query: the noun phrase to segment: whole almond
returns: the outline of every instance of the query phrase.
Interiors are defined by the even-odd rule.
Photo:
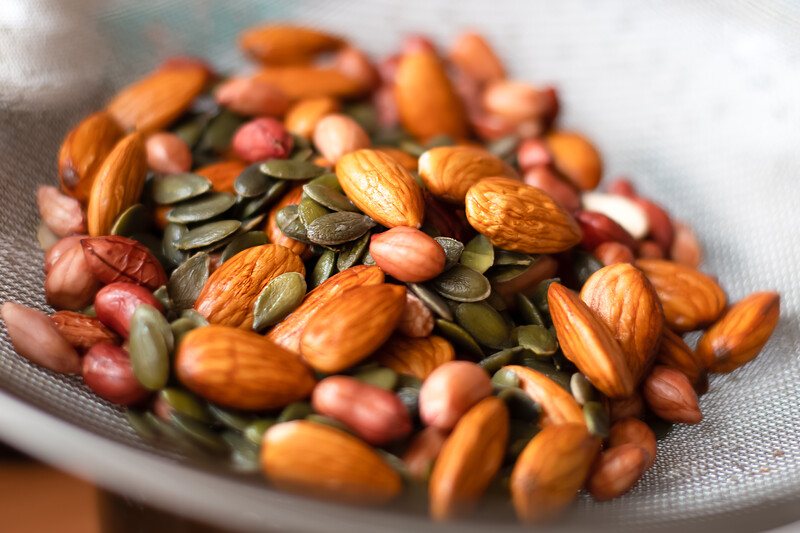
[[[329,162],[334,164],[344,155],[359,149],[371,147],[371,142],[368,135],[358,123],[348,116],[340,114],[330,114],[319,120],[314,128],[313,141],[316,148]]]
[[[166,284],[167,277],[163,267],[156,257],[147,247],[135,240],[120,236],[105,236],[81,239],[81,244],[86,261],[95,278],[105,284],[117,282],[125,282],[138,284],[152,290]]]
[[[110,114],[104,111],[100,111],[90,115],[84,119],[68,133],[63,142],[58,155],[58,170],[61,187],[64,192],[72,196],[82,203],[86,203],[88,199],[96,173],[105,159],[123,135],[123,131]]]
[[[524,183],[542,190],[555,200],[558,204],[570,213],[577,211],[581,205],[579,193],[573,185],[559,178],[556,174],[549,166],[539,165],[527,170],[524,176]]]
[[[780,308],[780,295],[776,292],[758,292],[750,295],[731,306],[719,320],[706,331],[697,344],[697,355],[712,372],[725,373],[740,367],[756,357],[769,339],[779,320]]]
[[[247,166],[244,162],[237,160],[227,160],[204,166],[192,171],[197,174],[205,177],[211,181],[213,190],[217,192],[234,192],[233,185],[236,179]],[[171,206],[166,206],[166,210],[170,210]]]
[[[92,271],[81,246],[80,242],[73,244],[69,249],[65,251],[51,267],[47,273],[44,285],[46,299],[48,303],[57,309],[78,310],[82,309],[91,303],[100,288],[100,284]]]
[[[509,424],[508,411],[503,401],[495,397],[487,397],[473,407],[461,418],[453,431],[444,444],[434,465],[429,484],[429,507],[431,515],[435,520],[445,520],[454,518],[469,511],[472,506],[480,499],[502,463],[508,438]]]
[[[517,517],[522,521],[530,523],[549,521],[556,517],[576,498],[588,475],[591,467],[600,449],[600,440],[590,434],[583,424],[564,424],[546,427],[531,440],[518,458],[511,475],[510,485],[512,498]]]
[[[581,229],[582,235],[582,239],[581,243],[582,247],[588,250],[594,250],[602,244],[609,242],[618,242],[633,250],[638,249],[638,243],[625,229],[616,222],[604,214],[591,211],[580,210],[574,213],[575,218]]]
[[[393,370],[399,374],[410,375],[422,380],[426,379],[435,369],[444,364],[454,360],[455,352],[450,342],[440,336],[431,336],[423,338],[408,337],[401,335],[394,335],[375,353],[375,358],[380,364]]]
[[[423,282],[436,277],[444,271],[446,257],[442,246],[427,234],[417,229],[403,226],[397,226],[384,232],[373,235],[370,242],[369,251],[376,264],[389,275],[403,282]]]
[[[552,154],[556,168],[572,183],[581,190],[591,190],[597,187],[602,176],[603,167],[601,157],[598,151],[588,139],[579,133],[564,131],[558,131],[548,134],[545,138],[545,142]]]
[[[645,275],[639,270],[629,263],[621,263],[601,268],[590,276],[581,289],[580,297],[596,315],[610,330],[622,349],[628,367],[635,382],[638,383],[649,368],[660,342],[664,323],[663,311],[657,294]]]
[[[473,32],[467,32],[458,36],[451,49],[449,55],[450,61],[477,81],[482,84],[505,78],[505,69],[502,63],[491,47],[481,35]]]
[[[289,109],[285,118],[285,125],[288,131],[294,134],[307,139],[311,138],[316,126],[320,119],[327,115],[338,112],[340,107],[338,100],[326,96],[300,100]]]
[[[697,385],[705,373],[706,365],[700,354],[696,354],[686,343],[682,337],[667,328],[664,328],[658,350],[655,359],[658,364],[677,369],[685,375],[693,385]]]
[[[74,235],[60,239],[49,249],[45,252],[43,268],[46,275],[52,267],[61,257],[65,253],[77,244],[78,246],[82,239],[86,238],[86,235]]]
[[[419,228],[424,217],[424,203],[421,189],[409,172],[394,159],[382,152],[369,149],[362,149],[347,154],[340,158],[336,165],[336,173],[340,184],[346,194],[359,209],[379,223],[387,227],[404,226]]]
[[[645,409],[644,400],[638,392],[626,398],[614,399],[609,400],[609,411],[611,423],[626,418],[643,418],[645,414]]]
[[[635,444],[622,444],[604,451],[599,456],[593,467],[588,479],[587,488],[596,501],[606,501],[621,496],[630,490],[642,476],[647,468],[648,455],[643,449]]]
[[[333,418],[342,422],[367,442],[376,446],[384,445],[408,436],[412,430],[412,423],[407,409],[394,393],[347,376],[331,376],[320,381],[314,389],[312,396],[312,406],[316,412]]]
[[[123,282],[115,282],[107,285],[100,290],[95,297],[94,306],[98,319],[104,324],[127,340],[130,330],[130,322],[136,308],[140,305],[145,304],[150,305],[163,313],[163,307],[159,300],[155,298],[150,291],[139,285]]]
[[[347,46],[337,52],[334,57],[332,62],[332,66],[347,76],[357,81],[365,91],[372,91],[380,83],[378,71],[368,57],[363,51],[353,47]]]
[[[403,313],[398,324],[398,332],[408,337],[417,338],[422,338],[427,337],[432,333],[434,326],[434,319],[431,310],[417,297],[408,290],[406,293],[406,302]]]
[[[482,97],[483,108],[490,113],[500,116],[516,124],[529,120],[538,120],[545,112],[545,103],[540,92],[532,86],[523,82],[511,80],[498,80],[489,84],[484,91]]]
[[[419,159],[419,174],[428,190],[434,195],[448,202],[459,204],[463,203],[469,188],[483,178],[497,176],[503,176],[511,178],[518,178],[516,171],[506,162],[480,147],[472,146],[446,146],[433,148],[423,153]]]
[[[357,265],[335,275],[325,281],[307,295],[299,307],[287,317],[279,323],[267,334],[267,338],[287,349],[296,353],[300,352],[301,335],[311,319],[317,314],[324,304],[351,288],[362,286],[382,284],[384,280],[384,275],[380,268],[376,266]]]
[[[260,459],[262,471],[272,484],[279,489],[360,505],[378,505],[387,503],[399,495],[403,487],[401,477],[374,449],[356,437],[334,428],[308,421],[299,420],[275,425],[268,429],[263,438]]]
[[[303,190],[302,185],[297,185],[291,189],[270,209],[264,231],[267,235],[270,242],[287,248],[297,255],[302,256],[307,252],[308,245],[285,235],[282,230],[278,227],[276,220],[277,213],[286,206],[299,204],[303,196]]]
[[[87,225],[90,236],[108,235],[116,218],[125,210],[139,201],[142,193],[147,171],[146,151],[143,136],[139,133],[132,133],[119,141],[100,166],[95,176],[88,201],[87,214]]]
[[[595,387],[610,398],[623,398],[631,395],[637,382],[630,370],[625,353],[609,328],[575,293],[558,283],[552,283],[548,290],[548,303],[553,323],[556,329],[558,340],[565,356],[576,365],[581,372],[586,375]]]
[[[167,174],[188,172],[192,165],[192,156],[189,147],[184,140],[172,133],[160,132],[149,136],[145,144],[146,148],[147,162],[150,169],[154,171]]]
[[[195,309],[208,319],[210,323],[247,329],[252,328],[254,303],[263,289],[272,279],[287,272],[298,272],[305,275],[304,265],[299,257],[283,246],[272,244],[267,244],[249,248],[232,257],[210,275],[195,303]]]
[[[645,273],[657,292],[662,304],[667,325],[672,329],[679,332],[691,331],[707,326],[716,320],[724,311],[727,299],[724,292],[714,279],[696,270],[671,261],[654,259],[641,259],[634,264]]]
[[[483,369],[474,363],[466,361],[449,361],[438,366],[426,377],[419,394],[420,419],[427,425],[436,427],[443,430],[449,430],[456,426],[459,420],[476,404],[491,394],[492,390],[491,380]]]
[[[351,99],[362,95],[365,91],[359,80],[350,77],[336,69],[332,68],[309,65],[310,66],[284,66],[268,67],[260,70],[254,76],[257,80],[271,84],[280,90],[292,101],[310,98],[327,97]]]
[[[423,480],[427,479],[438,456],[447,438],[447,433],[435,427],[426,427],[416,434],[403,455],[402,459],[408,471],[412,477],[419,480]]]
[[[404,53],[396,71],[394,92],[397,102],[400,120],[405,130],[424,142],[437,135],[448,135],[455,139],[461,139],[467,136],[467,123],[465,111],[448,77],[443,64],[435,52],[423,50]]]
[[[414,156],[405,151],[398,148],[387,146],[380,146],[375,148],[376,150],[384,153],[394,159],[410,172],[416,172],[418,169],[418,159]]]
[[[542,407],[542,426],[569,424],[578,424],[585,425],[583,412],[581,407],[570,393],[544,374],[523,366],[511,365],[503,368],[503,372],[511,372],[519,379],[519,387],[535,402]]]
[[[3,320],[11,343],[19,355],[38,365],[58,373],[69,374],[79,374],[81,369],[81,363],[78,353],[59,332],[48,316],[37,310],[12,302],[4,302],[0,308],[0,316]]]
[[[281,90],[268,82],[251,77],[229,79],[214,90],[215,101],[235,113],[245,116],[269,116],[280,117],[286,113],[290,105],[290,100]]]
[[[282,65],[300,64],[310,62],[316,54],[337,49],[343,45],[344,41],[337,36],[314,29],[300,26],[284,24],[270,24],[248,29],[239,36],[238,45],[245,53],[265,64]]]
[[[251,410],[274,409],[307,398],[316,384],[312,371],[293,354],[255,333],[227,326],[213,325],[192,330],[183,337],[178,347],[175,362],[177,377],[186,387],[203,398],[220,405],[236,409]]]
[[[80,203],[74,198],[61,193],[57,188],[50,186],[40,186],[37,190],[37,203],[42,221],[57,237],[64,237],[74,234],[86,233],[86,219]]]
[[[631,444],[640,447],[646,454],[647,459],[645,465],[645,469],[649,469],[655,461],[657,449],[657,443],[655,435],[652,429],[647,424],[636,418],[624,418],[614,422],[610,429],[608,440],[608,446],[613,449],[625,444]]]
[[[98,318],[71,311],[58,311],[50,317],[61,335],[79,352],[85,352],[98,343],[118,344],[120,340],[119,336],[104,325]]]
[[[608,241],[599,245],[593,250],[593,254],[599,261],[605,265],[611,265],[619,263],[633,263],[635,258],[632,250],[627,246],[619,242]]]
[[[387,284],[376,284],[351,288],[322,303],[303,331],[300,343],[300,352],[304,360],[316,370],[327,373],[335,373],[350,367],[367,357],[386,341],[395,329],[405,304],[405,287]],[[329,326],[333,323],[337,323],[336,329]]]
[[[684,374],[677,370],[662,366],[655,366],[650,375],[645,379],[642,391],[645,400],[649,408],[658,416],[667,421],[675,423],[698,424],[702,419],[702,414],[699,408],[697,396],[691,384]]]
[[[112,403],[119,405],[132,405],[142,402],[151,393],[141,385],[134,374],[129,355],[124,349],[114,344],[106,343],[97,343],[85,355],[82,362],[82,377],[84,382],[95,394]]]
[[[526,253],[554,253],[566,250],[576,245],[581,240],[581,233],[574,219],[548,195],[540,190],[509,178],[493,177],[483,179],[471,187],[467,193],[465,201],[467,218],[472,227],[489,238],[493,245],[506,249]]]
[[[680,264],[697,269],[702,262],[702,250],[698,240],[694,232],[690,226],[681,222],[674,223],[674,237],[669,252],[669,258]]]

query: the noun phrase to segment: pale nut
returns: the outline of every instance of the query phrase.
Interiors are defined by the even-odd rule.
[[[358,123],[348,116],[341,114],[330,114],[319,120],[314,128],[313,141],[316,148],[329,163],[335,164],[341,156],[359,149],[371,147],[371,142],[368,135]]]
[[[489,84],[483,92],[483,106],[489,113],[498,115],[516,124],[526,121],[540,118],[545,108],[540,91],[525,82],[508,80],[498,80]]]
[[[386,231],[372,236],[369,251],[376,264],[389,275],[403,282],[420,282],[429,280],[439,275],[444,269],[446,257],[443,248],[432,238],[420,230],[404,226],[397,226]]]
[[[436,368],[424,382],[420,391],[419,400],[420,416],[424,424],[444,430],[451,430],[463,415],[474,405],[491,394],[492,390],[491,381],[485,371],[479,366],[473,363],[465,361],[451,361]]]
[[[632,263],[635,259],[633,251],[627,246],[619,242],[611,241],[603,242],[593,250],[593,255],[602,263],[606,266],[619,263]]]
[[[100,288],[100,284],[93,274],[84,254],[80,241],[74,243],[62,253],[58,259],[49,269],[46,276],[44,286],[46,299],[48,303],[57,309],[78,310],[82,309],[91,303]]]
[[[472,32],[466,32],[458,36],[451,49],[449,55],[450,61],[481,84],[503,79],[506,75],[504,66],[491,47],[480,34]]]
[[[37,201],[40,215],[43,223],[58,237],[64,237],[74,234],[86,233],[86,217],[79,201],[60,192],[57,188],[50,186],[40,186],[37,190]]]
[[[5,302],[0,308],[0,315],[4,322],[12,344],[19,355],[38,365],[58,373],[69,374],[79,374],[81,369],[81,363],[78,353],[60,334],[48,316],[37,310],[12,302]]]
[[[587,138],[579,133],[563,131],[557,131],[549,134],[545,137],[545,142],[553,157],[555,166],[568,180],[581,190],[591,190],[597,187],[602,176],[603,165],[599,152]]]
[[[675,423],[698,424],[703,417],[698,405],[697,395],[687,377],[678,370],[662,366],[655,366],[652,372],[644,381],[643,392],[644,398],[649,408],[657,415],[664,420]]]
[[[372,91],[379,83],[379,77],[377,69],[363,51],[353,47],[347,46],[337,52],[333,58],[332,67],[348,77],[357,81],[364,91]]]
[[[642,448],[634,444],[624,444],[611,448],[601,453],[594,465],[587,482],[587,488],[596,501],[607,501],[625,494],[636,484],[647,468],[647,454]]]
[[[635,239],[642,239],[647,235],[650,229],[648,218],[642,206],[635,201],[620,195],[596,192],[583,193],[582,202],[584,210],[602,213],[619,224],[623,228]]]
[[[657,450],[657,443],[655,435],[652,429],[644,422],[636,418],[623,418],[613,423],[609,431],[608,444],[610,448],[615,448],[625,444],[632,444],[637,446],[646,452],[647,458],[645,469],[649,469],[654,464]]]
[[[555,200],[561,207],[570,212],[574,212],[581,208],[581,201],[578,192],[574,186],[557,177],[553,170],[549,167],[544,165],[541,165],[530,168],[524,175],[524,182],[528,185],[535,187],[542,190]]]
[[[434,326],[434,318],[432,313],[428,307],[416,296],[410,291],[406,291],[406,302],[403,313],[397,326],[397,330],[404,335],[414,338],[422,338],[427,337],[432,333]]]
[[[47,274],[54,264],[59,260],[61,256],[76,244],[79,245],[81,240],[87,236],[85,235],[74,235],[60,239],[51,247],[45,253],[43,266],[45,275]]]
[[[189,148],[185,141],[173,133],[160,132],[150,136],[145,143],[148,167],[155,172],[170,174],[188,172],[192,164],[192,156]]]
[[[672,244],[669,251],[669,255],[672,260],[680,264],[694,268],[698,268],[702,261],[702,250],[697,237],[691,227],[685,223],[681,222],[674,222],[674,236]]]
[[[417,433],[403,455],[402,459],[408,471],[413,478],[420,480],[427,478],[447,438],[447,433],[435,427],[430,426],[423,429]]]
[[[290,100],[280,89],[268,82],[252,77],[232,78],[217,87],[214,93],[215,100],[221,105],[237,114],[245,116],[263,116],[282,117],[290,107]]]

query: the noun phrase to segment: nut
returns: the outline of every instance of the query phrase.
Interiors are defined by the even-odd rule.
[[[374,354],[376,361],[400,374],[410,375],[419,379],[424,380],[438,367],[455,359],[455,353],[451,344],[443,338],[438,336],[433,336],[422,338],[414,338],[395,335]]]
[[[78,353],[60,334],[58,330],[47,315],[37,310],[12,302],[5,302],[0,308],[0,314],[5,324],[11,343],[19,355],[38,365],[58,373],[67,374],[80,374],[81,362]]]
[[[284,66],[264,68],[256,73],[254,77],[258,80],[271,84],[280,90],[292,101],[310,98],[327,97],[350,99],[360,96],[364,93],[364,89],[359,80],[354,79],[333,68],[301,65],[303,66]]]
[[[449,60],[481,84],[506,78],[504,66],[491,47],[481,35],[471,32],[467,32],[458,36],[450,51]]]
[[[595,189],[601,180],[603,167],[601,156],[597,150],[587,138],[577,132],[555,131],[545,136],[545,142],[552,155],[556,168],[578,188],[585,191]]]
[[[657,449],[657,444],[655,434],[647,424],[636,418],[624,418],[617,421],[611,426],[608,439],[609,448],[615,448],[625,444],[630,444],[640,447],[646,454],[645,470],[650,468],[655,461]]]
[[[361,87],[364,91],[371,91],[376,88],[380,82],[378,72],[376,68],[372,63],[364,52],[354,47],[347,46],[337,52],[334,57],[332,63],[333,68],[339,71],[345,75],[358,82]]]
[[[79,352],[85,352],[96,344],[103,343],[115,345],[119,343],[119,336],[105,326],[98,318],[71,311],[58,311],[50,317],[61,335]]]
[[[449,430],[455,427],[459,420],[476,404],[491,394],[492,390],[491,381],[486,373],[479,365],[466,361],[450,361],[437,366],[426,378],[420,391],[419,400],[420,418],[426,425],[436,427],[443,430]]]
[[[639,258],[648,259],[663,259],[665,255],[660,245],[654,241],[650,240],[644,240],[639,245],[638,254],[637,254]]]
[[[150,169],[156,172],[168,174],[188,172],[192,165],[192,156],[189,148],[185,141],[176,135],[171,133],[161,132],[152,135],[148,138],[145,145],[146,149],[147,163]]]
[[[84,382],[95,394],[108,401],[118,405],[133,405],[141,402],[149,396],[149,391],[142,386],[134,375],[129,355],[123,348],[110,343],[97,343],[84,356],[82,364],[82,375]]]
[[[620,496],[629,491],[641,477],[647,468],[648,456],[642,448],[634,444],[623,444],[602,452],[595,463],[587,483],[587,488],[596,501],[606,501]]]
[[[595,249],[602,244],[608,242],[618,242],[633,250],[638,249],[638,244],[628,232],[613,220],[603,214],[590,211],[577,211],[574,216],[581,229],[583,237],[581,243],[582,247],[591,251]]]
[[[649,408],[658,416],[667,421],[675,423],[698,424],[702,419],[702,414],[699,408],[697,396],[691,384],[684,374],[677,370],[662,366],[655,366],[651,374],[645,379],[643,389],[643,396]]]
[[[554,277],[558,268],[558,262],[553,258],[546,255],[541,255],[523,272],[517,276],[505,281],[496,281],[492,283],[492,289],[507,302],[507,305],[511,306],[517,293],[522,293],[523,295],[530,296],[535,292],[536,288],[541,281]]]
[[[426,480],[447,438],[447,433],[437,428],[431,426],[425,428],[418,432],[409,445],[402,457],[402,459],[410,475],[414,478],[420,480]]]
[[[697,355],[686,343],[682,337],[665,327],[662,333],[661,340],[655,359],[658,364],[673,368],[683,373],[696,388],[705,374],[706,365],[699,353]]]
[[[645,210],[641,204],[624,196],[597,192],[588,192],[582,195],[582,202],[584,210],[603,214],[618,224],[636,240],[644,238],[650,231],[649,220]]]
[[[334,165],[344,154],[372,146],[368,135],[356,121],[346,115],[338,114],[330,114],[319,120],[314,128],[313,139],[314,145],[326,160]]]
[[[433,315],[429,308],[417,297],[408,290],[406,293],[406,302],[403,313],[398,324],[398,331],[407,337],[418,338],[428,337],[432,333],[434,326],[434,320]]]
[[[534,87],[524,82],[508,80],[498,80],[489,84],[483,92],[482,100],[483,108],[491,114],[497,115],[517,124],[530,120],[539,120],[544,113],[545,107],[541,92]]]
[[[444,269],[446,257],[443,248],[432,238],[418,229],[401,226],[397,226],[385,232],[373,235],[370,242],[369,251],[376,264],[389,275],[403,282],[420,282],[429,280],[441,274]]]
[[[249,29],[241,34],[238,42],[240,49],[250,56],[265,64],[281,65],[302,64],[310,62],[318,53],[336,50],[344,44],[343,40],[337,36],[306,27],[283,24],[270,24]]]
[[[142,304],[148,304],[163,312],[163,305],[148,290],[139,285],[122,282],[115,282],[107,285],[98,292],[95,298],[94,304],[97,317],[100,321],[123,337],[127,339],[130,331],[130,321],[136,308]]]
[[[250,77],[230,79],[218,86],[214,92],[216,102],[237,114],[245,116],[266,116],[281,117],[286,113],[290,105],[290,100],[280,89],[265,81]]]
[[[698,268],[702,261],[702,250],[698,240],[694,232],[690,226],[682,222],[676,222],[674,225],[674,236],[672,245],[669,251],[669,256],[673,261],[691,268]]]
[[[663,207],[649,200],[642,198],[636,198],[635,201],[644,211],[647,217],[649,229],[649,234],[653,241],[657,243],[665,257],[668,256],[674,240],[674,228],[670,216]]]
[[[572,395],[550,378],[541,373],[527,367],[513,365],[504,367],[503,371],[512,372],[519,380],[519,387],[535,402],[542,407],[542,426],[570,424],[576,424],[585,425],[583,412],[581,407]]]
[[[64,237],[74,234],[86,233],[86,222],[84,213],[78,200],[63,194],[53,186],[40,186],[37,190],[37,202],[42,221],[57,237]]]
[[[571,213],[578,211],[581,205],[580,197],[574,186],[557,177],[553,170],[547,166],[541,165],[530,168],[525,174],[524,179],[525,184],[541,189],[551,197],[562,207],[567,211]]]
[[[616,399],[609,400],[610,421],[613,422],[626,418],[643,418],[645,413],[644,401],[638,392],[626,398]]]
[[[232,149],[239,158],[250,163],[270,159],[280,159],[287,158],[293,149],[293,138],[285,129],[280,121],[269,117],[260,117],[243,124],[235,133],[231,142]]]
[[[102,237],[85,238],[80,241],[87,264],[96,278],[104,284],[114,283],[119,281],[138,284],[152,290],[166,284],[167,277],[162,265],[149,249],[137,241],[122,236],[106,236]]]
[[[47,274],[52,267],[61,257],[65,253],[71,249],[74,245],[79,244],[82,239],[87,237],[84,235],[74,235],[60,239],[45,253],[43,267],[45,275]]]
[[[194,173],[205,177],[211,181],[213,190],[217,192],[234,192],[233,185],[236,179],[246,167],[245,163],[238,160],[228,160],[210,164],[194,170]],[[171,206],[162,206],[164,216]]]
[[[607,241],[597,246],[593,251],[593,255],[602,263],[607,266],[619,263],[633,263],[635,259],[633,252],[629,247],[619,242],[611,241]]]
[[[329,97],[319,97],[301,100],[291,107],[288,111],[285,118],[285,127],[291,133],[307,139],[311,137],[319,120],[325,116],[339,111],[339,104],[336,99]]]
[[[47,273],[44,286],[46,299],[49,304],[58,309],[80,310],[91,303],[100,287],[97,279],[93,274],[82,248],[80,242],[76,242],[59,256],[57,261],[50,267]]]
[[[543,140],[536,138],[529,138],[523,140],[519,145],[517,151],[517,162],[520,168],[526,173],[534,168],[546,168],[551,166],[553,162],[552,156]]]
[[[376,150],[385,154],[391,157],[401,164],[404,168],[410,172],[416,172],[418,169],[418,160],[416,157],[401,149],[388,146],[380,146],[375,148]]]

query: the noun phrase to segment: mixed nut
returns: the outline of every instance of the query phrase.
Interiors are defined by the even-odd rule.
[[[336,35],[290,25],[269,25],[245,31],[238,46],[256,62],[254,73],[225,79],[203,60],[177,56],[125,89],[68,133],[57,158],[60,187],[42,186],[38,192],[47,300],[57,311],[51,315],[8,301],[1,315],[18,354],[54,372],[82,375],[85,385],[106,401],[126,407],[132,428],[158,444],[228,461],[236,472],[261,472],[274,487],[360,504],[385,504],[405,494],[427,493],[431,517],[441,521],[470,513],[489,489],[507,493],[520,520],[534,522],[555,518],[584,488],[601,502],[629,491],[656,460],[655,426],[702,421],[698,398],[708,387],[708,373],[733,371],[759,354],[779,320],[779,294],[761,291],[730,305],[717,280],[699,271],[701,251],[693,231],[621,178],[598,193],[603,170],[601,155],[585,136],[556,127],[559,105],[556,90],[506,78],[506,68],[481,35],[463,33],[445,57],[423,36],[408,37],[401,51],[377,63]],[[683,333],[704,330],[695,350],[684,341]]]

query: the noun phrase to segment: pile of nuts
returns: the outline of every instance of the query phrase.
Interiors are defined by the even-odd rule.
[[[597,191],[603,172],[600,154],[585,136],[557,128],[557,91],[506,78],[506,69],[481,35],[464,33],[444,57],[424,36],[408,37],[400,52],[376,63],[338,36],[292,25],[269,25],[245,31],[238,44],[257,64],[249,75],[224,79],[202,60],[177,56],[125,89],[68,133],[58,156],[60,187],[42,186],[38,192],[47,300],[57,311],[51,315],[8,301],[1,315],[18,354],[54,372],[81,375],[86,386],[107,401],[126,407],[132,428],[158,444],[227,462],[239,473],[261,472],[273,487],[359,504],[386,504],[412,486],[428,494],[430,515],[439,521],[469,514],[488,490],[507,494],[520,520],[534,523],[555,517],[584,489],[601,502],[630,491],[656,459],[656,428],[702,421],[698,396],[707,390],[709,373],[731,372],[759,354],[779,320],[779,294],[760,291],[730,305],[718,281],[698,270],[702,255],[693,231],[622,178]],[[681,336],[703,330],[695,350]]]

